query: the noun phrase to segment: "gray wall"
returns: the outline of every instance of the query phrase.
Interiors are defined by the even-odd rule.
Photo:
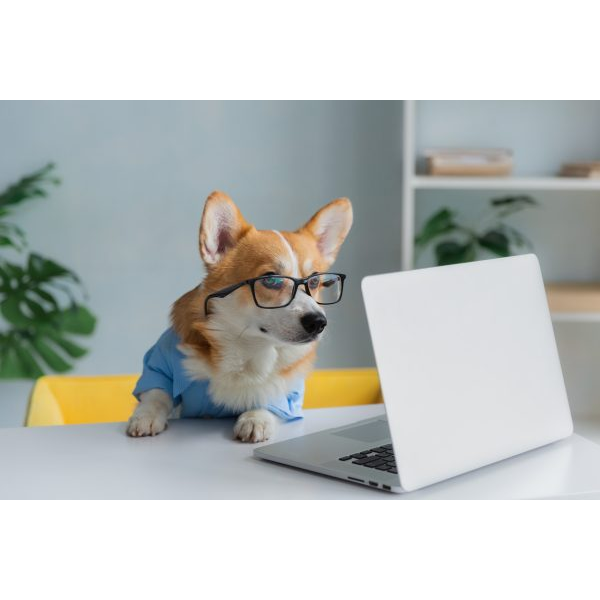
[[[318,365],[324,367],[372,365],[373,359],[360,293],[360,279],[366,274],[399,268],[401,128],[402,104],[398,102],[4,102],[0,104],[0,188],[51,160],[56,162],[64,182],[47,201],[34,201],[18,209],[15,220],[25,228],[32,248],[73,268],[85,281],[99,324],[88,356],[77,363],[77,373],[119,373],[139,371],[143,353],[166,327],[170,303],[201,280],[203,272],[197,249],[198,226],[204,199],[215,188],[230,193],[248,219],[260,228],[295,229],[323,204],[337,196],[348,196],[354,203],[355,225],[335,267],[350,275],[344,302],[328,310],[331,326],[321,348]]]

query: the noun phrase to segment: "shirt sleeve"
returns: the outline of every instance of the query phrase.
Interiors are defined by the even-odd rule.
[[[301,381],[288,395],[281,398],[268,404],[265,408],[277,416],[286,421],[291,421],[303,418],[303,413],[302,409],[304,394],[304,381]]]
[[[140,394],[151,389],[163,389],[172,399],[176,407],[181,401],[181,397],[174,397],[173,374],[172,362],[169,358],[168,349],[165,344],[165,336],[163,335],[156,344],[149,349],[144,356],[143,361],[143,369],[142,374],[134,388],[133,395],[139,400]]]

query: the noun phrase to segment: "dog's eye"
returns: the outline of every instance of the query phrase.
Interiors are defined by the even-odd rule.
[[[311,290],[314,290],[318,288],[320,283],[320,279],[319,276],[313,276],[308,279],[308,285]]]
[[[265,277],[259,281],[265,288],[273,290],[279,290],[283,287],[284,279],[280,277],[274,275],[270,275],[267,277]]]

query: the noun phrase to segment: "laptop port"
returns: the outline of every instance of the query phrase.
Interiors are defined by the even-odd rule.
[[[361,483],[365,483],[364,480],[355,477],[349,476],[348,475],[348,479],[351,480],[356,481]]]
[[[378,483],[377,482],[369,481],[369,485],[371,486],[378,487]]]
[[[382,487],[382,488],[386,490],[391,491],[391,487],[388,485],[383,484]]]

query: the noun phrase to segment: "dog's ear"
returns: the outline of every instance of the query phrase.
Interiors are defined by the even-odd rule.
[[[318,247],[327,264],[330,265],[334,262],[340,248],[352,225],[353,219],[353,214],[351,202],[346,198],[339,198],[334,200],[319,210],[299,231],[301,232],[306,231],[313,235],[317,242]]]
[[[215,191],[207,198],[204,209],[200,226],[199,244],[201,256],[207,267],[211,267],[220,261],[230,248],[234,246],[250,227],[233,201],[223,192]]]

